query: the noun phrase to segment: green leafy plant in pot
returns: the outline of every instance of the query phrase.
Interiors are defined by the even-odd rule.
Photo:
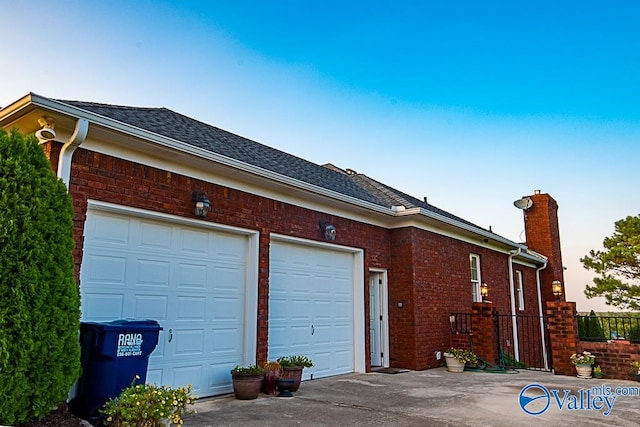
[[[312,360],[306,356],[302,355],[293,355],[289,356],[284,356],[277,359],[277,362],[282,366],[283,372],[282,376],[285,378],[294,378],[294,384],[290,391],[294,392],[298,390],[301,382],[303,369],[315,366]]]

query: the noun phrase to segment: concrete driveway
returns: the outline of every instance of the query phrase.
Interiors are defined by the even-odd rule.
[[[346,375],[304,382],[292,398],[281,398],[261,394],[257,400],[241,401],[230,395],[200,400],[195,406],[197,413],[185,418],[185,425],[191,427],[220,426],[402,426],[509,426],[517,425],[538,426],[640,426],[640,408],[639,383],[633,381],[584,379],[531,371],[520,371],[510,374],[478,372],[448,373],[445,368],[424,371],[412,371],[395,374],[374,373]],[[526,410],[540,415],[530,415],[521,408],[521,402]]]

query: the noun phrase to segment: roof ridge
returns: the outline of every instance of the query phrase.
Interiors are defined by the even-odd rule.
[[[132,106],[113,104],[104,103],[87,101],[69,100],[57,99],[52,100],[67,104],[76,105],[81,105],[98,107],[125,110],[162,110],[173,111],[165,107],[150,107]],[[173,113],[180,114],[175,112]]]

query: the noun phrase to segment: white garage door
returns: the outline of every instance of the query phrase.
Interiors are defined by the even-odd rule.
[[[109,321],[117,319],[156,319],[163,329],[159,338],[159,343],[149,360],[147,382],[177,386],[192,384],[196,395],[205,396],[229,392],[231,388],[230,368],[245,361],[245,306],[247,237],[158,219],[90,209],[85,226],[84,254],[81,271],[82,321]]]
[[[281,356],[293,354],[303,354],[312,358],[316,367],[304,370],[305,379],[330,376],[354,371],[354,280],[353,276],[354,254],[350,253],[286,242],[272,242],[270,258],[269,307],[269,359],[273,360]]]

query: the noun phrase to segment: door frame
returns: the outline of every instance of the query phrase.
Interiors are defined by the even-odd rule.
[[[378,301],[380,314],[382,318],[380,323],[379,334],[379,349],[382,354],[381,363],[381,367],[389,367],[389,337],[388,308],[388,274],[386,269],[371,268],[369,271],[369,281],[368,285],[370,286],[373,276],[377,276],[379,280],[378,284],[380,288]],[[369,324],[367,328],[371,328]]]

